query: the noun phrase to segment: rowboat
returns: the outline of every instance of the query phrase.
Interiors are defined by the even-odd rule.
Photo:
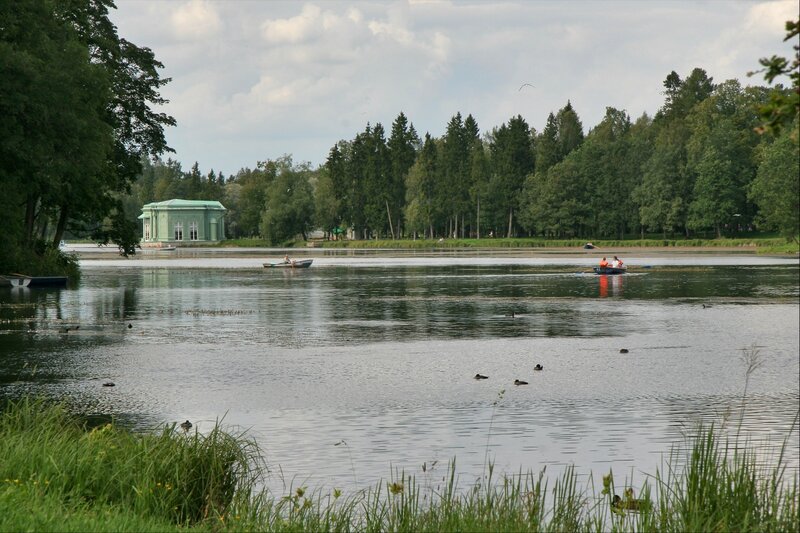
[[[595,273],[599,275],[610,275],[623,274],[627,272],[627,267],[603,267],[595,266],[593,268]]]
[[[36,288],[40,287],[53,288],[66,288],[68,283],[68,278],[65,276],[29,276],[21,274],[15,274],[10,276],[0,276],[0,285],[4,285],[14,287],[25,287]]]
[[[30,284],[31,278],[24,277],[10,276],[0,276],[0,286],[8,286],[16,288],[26,287]]]
[[[266,268],[307,268],[311,266],[313,259],[304,259],[302,260],[292,260],[288,262],[283,261],[275,263],[265,263],[262,265]]]

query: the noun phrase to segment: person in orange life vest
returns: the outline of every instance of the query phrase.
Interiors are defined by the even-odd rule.
[[[614,268],[622,268],[623,266],[623,262],[616,256],[615,255],[611,265]]]
[[[609,265],[609,264],[606,259],[606,257],[603,257],[599,264],[599,267],[604,268],[608,267]]]

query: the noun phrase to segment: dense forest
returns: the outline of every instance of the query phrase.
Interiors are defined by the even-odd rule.
[[[669,72],[660,88],[665,102],[655,114],[632,119],[625,110],[608,107],[601,123],[586,129],[571,102],[550,114],[539,132],[520,114],[484,129],[471,114],[454,113],[440,137],[418,133],[409,117],[400,111],[387,131],[381,123],[369,123],[351,139],[333,143],[322,166],[294,162],[290,154],[256,163],[229,176],[193,165],[188,171],[168,154],[164,129],[176,123],[172,117],[154,110],[165,102],[158,91],[169,79],[161,78],[153,52],[121,38],[107,16],[113,0],[28,0],[0,3],[0,189],[0,207],[6,216],[0,251],[0,272],[28,269],[51,270],[69,259],[56,248],[62,238],[83,238],[116,243],[124,254],[135,252],[141,229],[136,218],[145,203],[175,198],[217,200],[226,205],[228,238],[255,237],[277,245],[321,229],[329,237],[362,239],[518,236],[613,238],[650,233],[690,236],[699,232],[721,236],[757,229],[778,231],[793,239],[800,233],[798,155],[798,57],[761,59],[762,73],[769,86],[744,88],[736,79],[717,83],[701,67],[684,74]],[[798,37],[798,23],[787,22],[787,40]],[[791,87],[780,85],[787,76]]]
[[[698,232],[719,237],[760,229],[778,230],[794,238],[800,225],[797,126],[796,120],[781,134],[759,134],[760,108],[769,103],[773,90],[766,87],[743,88],[735,79],[716,84],[705,71],[697,67],[684,78],[672,71],[663,82],[664,103],[653,118],[645,114],[634,120],[623,110],[608,107],[602,121],[587,132],[571,102],[548,117],[541,133],[518,115],[482,134],[475,117],[456,113],[446,125],[443,137],[420,136],[404,113],[400,112],[388,132],[381,123],[369,124],[351,140],[341,140],[330,149],[326,163],[318,168],[293,163],[291,156],[259,162],[255,169],[245,168],[227,178],[213,171],[203,175],[196,166],[185,173],[174,160],[148,162],[130,197],[131,213],[144,203],[172,198],[220,200],[228,209],[229,237],[260,237],[275,245],[320,228],[332,236],[347,228],[351,238],[375,238],[524,236],[606,238],[652,233],[689,236]]]

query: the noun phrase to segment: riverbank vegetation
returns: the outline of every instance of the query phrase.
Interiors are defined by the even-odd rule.
[[[602,255],[607,250],[622,248],[670,248],[755,249],[758,253],[769,254],[794,255],[800,252],[800,244],[780,237],[759,236],[750,238],[692,239],[665,239],[653,238],[643,239],[633,238],[621,240],[601,240],[592,242],[592,248],[585,248],[587,241],[575,239],[564,240],[537,238],[447,239],[398,239],[342,240],[286,241],[279,245],[286,248],[313,248],[336,249],[438,250],[447,249],[451,250],[529,249],[563,249],[567,251],[579,250]],[[243,238],[224,241],[217,247],[270,247],[269,242],[263,239]]]
[[[493,479],[491,464],[483,480],[465,487],[458,480],[454,463],[444,470],[423,469],[415,474],[400,473],[370,488],[347,493],[335,488],[328,493],[295,486],[287,495],[273,495],[256,489],[264,472],[256,443],[240,433],[227,433],[218,426],[205,435],[168,426],[146,434],[135,434],[111,424],[88,428],[61,405],[26,399],[6,404],[0,417],[0,530],[9,531],[346,531],[710,531],[797,531],[800,526],[800,482],[797,469],[786,470],[785,449],[766,460],[753,449],[731,441],[713,428],[700,428],[651,475],[645,474],[637,487],[609,472],[580,485],[576,471],[570,467],[554,480],[533,472]]]

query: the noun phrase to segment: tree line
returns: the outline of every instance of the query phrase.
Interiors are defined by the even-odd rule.
[[[600,239],[649,234],[690,236],[699,232],[720,237],[755,228],[780,231],[791,238],[799,233],[797,118],[792,116],[781,134],[759,132],[762,108],[770,102],[776,92],[792,94],[785,88],[744,87],[735,79],[716,84],[703,69],[696,68],[683,78],[673,70],[663,81],[664,103],[653,117],[645,114],[634,120],[623,110],[609,107],[600,123],[586,133],[577,112],[569,101],[558,112],[550,113],[540,133],[518,115],[482,134],[474,116],[457,113],[449,120],[441,137],[420,136],[406,115],[400,111],[387,132],[381,123],[369,124],[351,140],[341,140],[331,147],[325,163],[314,169],[309,163],[295,164],[290,156],[259,162],[255,169],[244,168],[227,178],[212,171],[203,177],[196,165],[186,173],[175,160],[146,162],[145,170],[134,188],[134,206],[175,197],[220,200],[228,209],[228,237],[259,237],[275,245],[320,228],[332,236],[348,231],[353,239],[518,236]]]

